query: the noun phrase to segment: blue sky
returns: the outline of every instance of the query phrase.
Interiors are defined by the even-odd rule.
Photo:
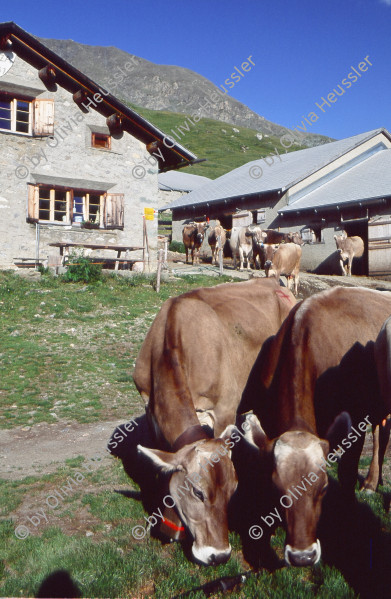
[[[383,126],[391,132],[391,38],[390,34],[391,0],[331,0],[324,2],[305,0],[276,0],[268,2],[257,0],[198,0],[194,2],[147,0],[112,0],[108,3],[101,0],[34,0],[20,0],[14,3],[2,3],[0,21],[14,21],[32,34],[47,38],[68,39],[91,45],[114,46],[156,63],[178,65],[194,70],[220,86],[250,54],[255,65],[230,91],[231,95],[264,117],[287,127],[294,128],[312,111],[319,117],[308,130],[339,139]],[[372,65],[350,88],[323,112],[316,105],[334,89],[367,55]]]

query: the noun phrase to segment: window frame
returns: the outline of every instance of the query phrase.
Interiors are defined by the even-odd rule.
[[[107,191],[65,187],[56,185],[28,183],[27,212],[27,222],[49,225],[80,227],[88,223],[86,227],[106,230],[111,229],[124,229],[124,211],[125,197],[123,193],[108,193]],[[79,214],[77,222],[74,217],[74,197],[82,197],[82,219]],[[65,210],[56,209],[56,192],[65,192]],[[63,211],[66,218],[62,220],[55,220],[55,214]],[[48,219],[40,218],[41,210],[49,212]],[[40,207],[40,200],[49,202],[49,208]],[[91,218],[91,206],[99,206]],[[41,198],[42,192],[49,192],[49,198]],[[95,222],[99,213],[98,222]],[[99,203],[95,200],[99,197]]]
[[[91,131],[91,147],[95,149],[106,150],[111,150],[111,136],[110,134],[95,132]],[[106,145],[97,145],[96,143],[96,139],[97,137],[106,138]]]
[[[33,121],[34,117],[33,106],[34,99],[21,95],[17,94],[13,94],[0,90],[0,101],[10,102],[10,106],[11,116],[10,122],[11,126],[10,129],[5,129],[0,126],[0,132],[5,133],[10,133],[18,135],[27,136],[33,136]],[[17,114],[18,108],[16,103],[21,102],[27,103],[29,107],[28,116],[28,132],[18,131],[16,128],[18,122],[24,122],[22,121],[17,121]]]

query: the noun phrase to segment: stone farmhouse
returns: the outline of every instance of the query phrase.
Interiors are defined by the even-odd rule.
[[[0,153],[1,175],[0,206],[0,268],[13,268],[19,263],[37,258],[41,260],[60,252],[58,247],[53,248],[50,243],[70,243],[142,247],[143,242],[143,215],[145,207],[159,208],[158,173],[186,166],[197,161],[197,157],[105,90],[46,47],[30,34],[11,22],[0,24]],[[118,73],[112,72],[114,84],[119,77],[130,79],[138,63],[130,61]],[[150,249],[157,249],[157,219],[147,222]],[[142,257],[139,251],[134,257]],[[108,257],[114,254],[102,253]]]
[[[334,236],[344,229],[350,236],[359,235],[364,239],[365,253],[356,268],[356,274],[382,275],[391,273],[391,135],[387,130],[381,128],[348,138],[314,147],[274,156],[273,162],[269,157],[248,163],[175,200],[165,207],[173,211],[173,239],[180,240],[183,224],[190,220],[219,219],[227,230],[233,226],[257,223],[263,228],[274,228],[285,232],[299,230],[309,243],[303,247],[302,266],[304,270],[340,274]]]

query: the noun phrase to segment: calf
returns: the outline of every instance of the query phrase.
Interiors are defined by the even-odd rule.
[[[281,274],[287,276],[288,286],[289,290],[291,287],[291,282],[292,276],[294,281],[294,292],[297,296],[298,288],[300,263],[302,251],[300,246],[294,243],[285,243],[280,245],[264,244],[263,248],[264,262],[264,266],[267,277],[275,276],[278,282]]]
[[[208,236],[208,242],[211,247],[212,253],[212,265],[214,260],[216,266],[218,263],[218,254],[220,247],[223,251],[224,246],[226,242],[226,233],[224,229],[221,225],[217,219],[216,224],[210,232]]]
[[[207,222],[197,223],[193,222],[184,226],[182,234],[186,253],[186,265],[188,262],[188,254],[189,248],[191,251],[191,255],[192,265],[194,262],[194,254],[196,264],[199,263],[199,250],[203,242],[205,235],[206,230],[209,226]]]
[[[364,243],[361,237],[357,236],[348,237],[345,231],[339,236],[333,236],[336,243],[337,249],[340,255],[340,263],[342,274],[345,275],[351,276],[351,271],[353,259],[355,257],[360,258],[364,252]],[[347,265],[345,271],[345,263]]]
[[[320,559],[320,544],[316,537],[316,527],[320,516],[322,499],[328,483],[324,468],[326,455],[330,461],[337,461],[330,458],[328,437],[334,450],[338,442],[342,457],[339,467],[340,480],[346,495],[353,497],[360,456],[368,423],[378,422],[383,412],[379,398],[374,355],[374,342],[384,319],[391,311],[391,293],[358,288],[336,287],[315,295],[295,306],[276,335],[265,343],[255,363],[244,393],[240,411],[245,412],[252,408],[263,427],[252,425],[250,439],[270,462],[272,480],[281,498],[291,496],[290,490],[299,496],[290,506],[285,498],[281,504],[285,509],[287,533],[285,560],[292,565],[312,565]],[[296,489],[303,489],[303,484],[306,488],[303,495]],[[350,433],[350,417],[354,424]]]

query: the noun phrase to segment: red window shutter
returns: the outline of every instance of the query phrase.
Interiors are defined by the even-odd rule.
[[[35,136],[50,136],[54,134],[54,100],[46,99],[36,99],[34,102],[34,130],[33,132]]]
[[[39,187],[32,184],[28,184],[28,194],[27,217],[27,222],[37,222],[39,218]]]
[[[118,228],[123,229],[124,223],[124,194],[105,194],[104,209],[104,224],[105,228]]]

